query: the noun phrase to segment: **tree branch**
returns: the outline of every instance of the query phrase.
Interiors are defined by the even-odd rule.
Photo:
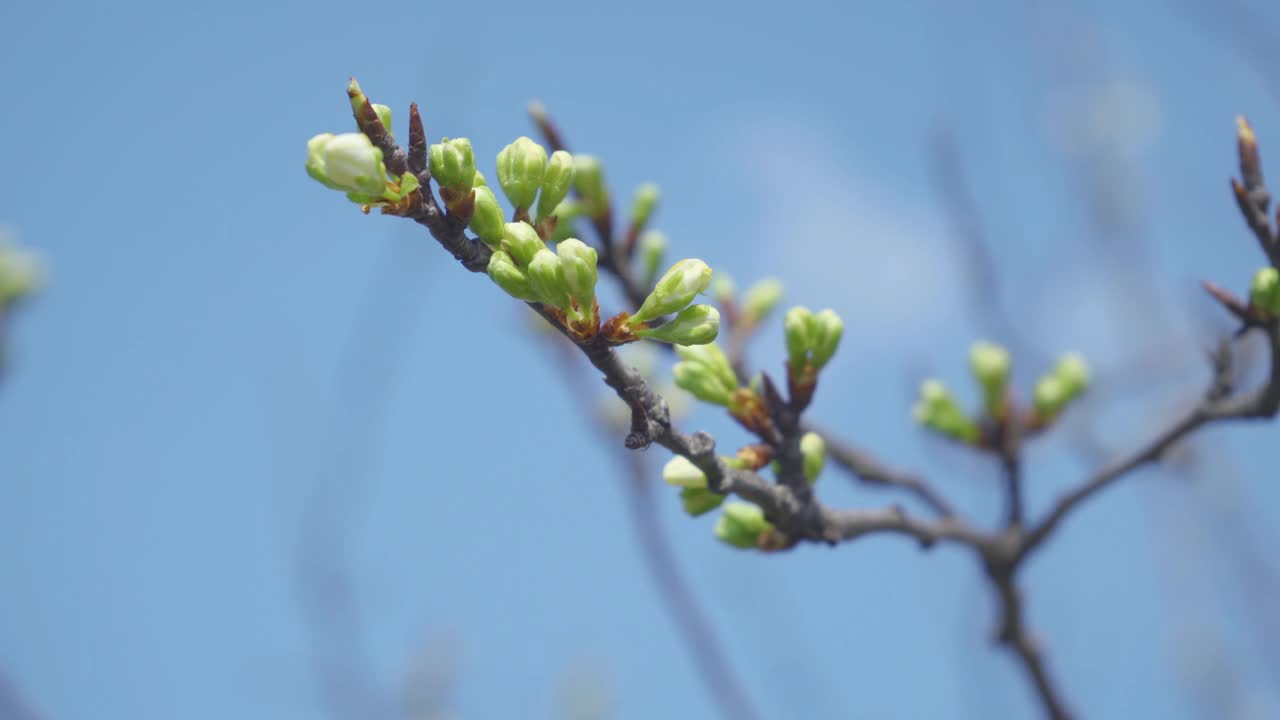
[[[1166,451],[1200,427],[1218,421],[1273,418],[1280,409],[1280,335],[1274,323],[1266,331],[1271,347],[1271,364],[1270,375],[1265,385],[1249,393],[1239,396],[1231,396],[1233,381],[1231,343],[1225,339],[1211,356],[1214,370],[1212,381],[1201,401],[1145,445],[1096,472],[1093,476],[1059,499],[1041,522],[1028,533],[1021,553],[1025,556],[1040,546],[1074,508],[1134,470],[1160,460]]]
[[[892,469],[882,464],[870,454],[837,438],[834,434],[805,420],[802,425],[806,431],[816,432],[823,437],[827,447],[827,453],[834,463],[848,471],[857,481],[867,485],[901,490],[916,497],[941,518],[951,517],[956,514],[951,505],[925,481],[917,475]]]

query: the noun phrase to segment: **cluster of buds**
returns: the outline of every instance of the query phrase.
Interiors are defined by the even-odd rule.
[[[800,407],[807,406],[811,398],[820,372],[835,354],[843,333],[843,322],[833,310],[825,309],[815,314],[807,308],[798,305],[787,312],[784,321],[789,386],[792,401]]]
[[[1252,280],[1250,291],[1250,298],[1253,309],[1265,319],[1280,318],[1280,270],[1270,267],[1259,269]]]
[[[624,342],[637,338],[646,338],[678,345],[703,345],[715,341],[719,330],[719,313],[713,306],[702,304],[691,304],[698,294],[703,293],[711,283],[712,269],[700,259],[684,259],[671,266],[655,285],[638,310],[632,316],[623,313],[611,319],[606,328],[606,334],[615,342]],[[647,323],[676,312],[674,317],[654,328]]]
[[[599,311],[595,296],[595,288],[598,278],[596,250],[576,239],[567,239],[558,244],[554,252],[547,247],[533,227],[525,222],[505,223],[499,249],[492,254],[487,270],[491,279],[511,296],[524,301],[537,302],[556,309],[566,317],[566,326],[577,336],[584,339],[595,334],[599,324]]]
[[[4,230],[0,227],[0,315],[24,297],[29,295],[40,287],[42,275],[41,263],[36,255],[20,248],[9,241]]]
[[[726,355],[715,342],[702,345],[694,346],[675,345],[675,351],[680,360],[674,365],[673,370],[676,386],[695,396],[702,401],[727,407],[730,403],[730,397],[738,387],[738,379]]]
[[[530,138],[521,136],[498,153],[496,164],[498,182],[505,195],[516,211],[517,217],[527,217],[529,210],[536,207],[536,215],[539,222],[555,214],[558,207],[566,197],[573,185],[575,175],[574,158],[564,150],[552,152],[549,158],[545,148]]]
[[[713,492],[708,489],[708,481],[705,474],[690,461],[682,456],[674,456],[664,467],[662,473],[663,480],[667,483],[681,488],[680,496],[683,509],[689,516],[698,517],[720,506],[725,496]],[[728,458],[720,459],[733,466],[735,461]]]
[[[477,171],[474,152],[469,138],[443,138],[440,143],[432,144],[428,147],[428,167],[432,177],[440,187],[440,195],[446,206],[453,213],[462,215],[468,220],[466,208],[471,202],[473,189],[477,186],[477,180],[483,179]]]
[[[1087,389],[1091,379],[1091,375],[1085,360],[1077,353],[1068,353],[1061,358],[1053,370],[1041,378],[1036,384],[1033,395],[1033,405],[1039,420],[1045,423],[1052,421],[1073,401]]]
[[[339,134],[324,133],[314,136],[307,144],[306,171],[311,177],[327,187],[344,192],[349,200],[361,205],[365,213],[373,206],[382,207],[384,212],[399,213],[419,187],[418,179],[408,171],[397,177],[388,177],[382,153],[362,131]],[[353,78],[348,88],[353,110],[358,114],[368,105],[389,134],[391,127],[391,112],[388,106],[370,103]]]
[[[923,382],[920,389],[920,396],[912,411],[916,422],[942,435],[958,441],[975,444],[980,440],[981,432],[978,426],[959,405],[947,387],[940,380],[930,379]]]
[[[1082,357],[1073,352],[1063,356],[1052,371],[1039,380],[1033,392],[1032,414],[1024,421],[1027,428],[1040,429],[1052,422],[1068,405],[1085,391],[1090,381],[1089,370]],[[984,438],[983,426],[963,410],[946,386],[940,380],[928,379],[921,386],[919,399],[913,409],[913,416],[918,423],[941,435],[963,443],[980,445],[991,438]],[[1009,388],[1011,361],[1009,352],[1002,346],[983,341],[973,344],[970,355],[970,367],[983,399],[982,414],[998,428],[1003,426],[1015,410]]]

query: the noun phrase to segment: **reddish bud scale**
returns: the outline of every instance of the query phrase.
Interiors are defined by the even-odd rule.
[[[743,468],[752,471],[758,471],[770,463],[773,457],[773,452],[771,447],[762,443],[745,446],[737,451],[737,460],[743,464]]]
[[[818,376],[817,371],[807,364],[799,374],[788,360],[786,363],[788,383],[788,392],[791,404],[798,413],[809,406],[816,388]]]
[[[468,191],[465,196],[450,188],[440,187],[440,195],[446,206],[449,216],[465,227],[470,221],[475,210],[475,190]]]
[[[422,174],[428,168],[428,146],[424,128],[417,103],[411,103],[409,115],[409,139],[408,162],[410,171],[417,175]]]
[[[772,425],[767,408],[762,398],[749,388],[738,388],[730,394],[729,411],[731,416],[746,429],[756,434],[761,434],[768,430]]]
[[[627,322],[630,317],[630,313],[623,311],[612,317],[602,325],[600,332],[611,344],[620,345],[638,341],[640,338],[635,335]],[[644,324],[638,324],[642,327],[648,327]]]

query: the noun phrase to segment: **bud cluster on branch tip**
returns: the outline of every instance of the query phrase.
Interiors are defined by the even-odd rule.
[[[0,229],[0,312],[4,311],[9,305],[34,292],[40,285],[42,277],[41,263],[36,255],[17,247],[8,241],[2,229]]]
[[[476,176],[476,168],[473,150],[469,138],[444,138],[441,143],[430,145],[428,149],[429,168],[432,176],[441,187],[452,191],[462,196],[468,194],[474,187]]]
[[[647,225],[660,199],[660,191],[658,185],[651,183],[647,183],[638,187],[632,202],[630,220],[633,227],[642,228]]]
[[[1259,269],[1252,280],[1250,295],[1252,306],[1262,313],[1265,318],[1271,318],[1280,317],[1280,270],[1270,267]]]
[[[574,322],[587,322],[595,316],[595,287],[598,280],[597,251],[576,239],[570,238],[559,243],[555,252],[549,249],[532,226],[524,222],[503,223],[499,249],[491,257],[488,269],[490,277],[509,294],[521,300],[540,302],[560,310]]]
[[[1046,421],[1053,419],[1086,390],[1091,380],[1091,374],[1083,357],[1075,353],[1068,353],[1061,358],[1053,371],[1040,379],[1035,388],[1033,395],[1033,402],[1036,412]]]
[[[573,186],[577,191],[583,205],[585,215],[594,219],[602,218],[609,210],[609,195],[605,184],[602,165],[598,159],[593,156],[580,154],[573,156],[574,168]]]
[[[714,528],[715,537],[736,548],[758,548],[760,535],[772,529],[772,525],[765,519],[763,511],[754,504],[739,502],[730,502],[725,504]]]
[[[913,409],[913,416],[918,423],[944,436],[967,443],[976,443],[980,437],[979,427],[966,414],[959,406],[944,384],[936,379],[930,379],[921,384],[919,399]]]
[[[645,286],[651,285],[656,278],[665,256],[667,241],[665,234],[659,231],[651,230],[641,234],[638,242],[641,260],[642,276]]]
[[[713,343],[694,346],[675,345],[675,351],[680,360],[673,366],[675,385],[705,402],[728,407],[731,393],[738,388],[737,378],[727,357],[721,349]]]
[[[843,322],[832,309],[825,309],[815,315],[806,307],[798,306],[788,311],[784,320],[785,339],[792,375],[798,376],[819,371],[827,364],[836,351],[843,333]]]
[[[496,164],[498,181],[505,194],[514,207],[526,210],[531,207],[543,182],[547,167],[547,154],[545,148],[529,138],[522,136],[498,152]]]
[[[777,306],[783,298],[783,284],[775,278],[765,278],[755,284],[745,293],[741,307],[741,316],[744,323],[749,326],[755,326],[761,323]]]
[[[677,312],[689,306],[696,296],[704,292],[711,282],[712,270],[706,263],[698,259],[685,259],[673,264],[656,283],[653,290],[643,302],[641,306],[629,320],[633,323],[643,323],[671,313]]]
[[[1006,395],[1011,369],[1011,359],[1007,348],[985,341],[979,341],[972,346],[970,354],[970,364],[973,375],[981,389],[985,411],[989,417],[1002,421],[1006,404]]]

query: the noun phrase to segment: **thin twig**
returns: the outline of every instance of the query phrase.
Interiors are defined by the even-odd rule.
[[[1233,384],[1230,341],[1223,341],[1213,355],[1214,371],[1212,381],[1201,401],[1150,441],[1133,452],[1114,461],[1059,499],[1045,517],[1028,534],[1022,550],[1024,556],[1038,548],[1074,508],[1134,470],[1159,461],[1166,451],[1200,427],[1217,421],[1273,418],[1280,409],[1280,332],[1273,326],[1266,331],[1271,345],[1271,372],[1266,384],[1252,392],[1237,396],[1230,394]]]
[[[946,500],[918,475],[891,469],[880,462],[869,453],[839,439],[832,433],[806,420],[802,426],[808,431],[816,432],[824,438],[829,458],[848,471],[858,481],[867,485],[901,490],[916,497],[940,517],[953,517],[956,513]]]

